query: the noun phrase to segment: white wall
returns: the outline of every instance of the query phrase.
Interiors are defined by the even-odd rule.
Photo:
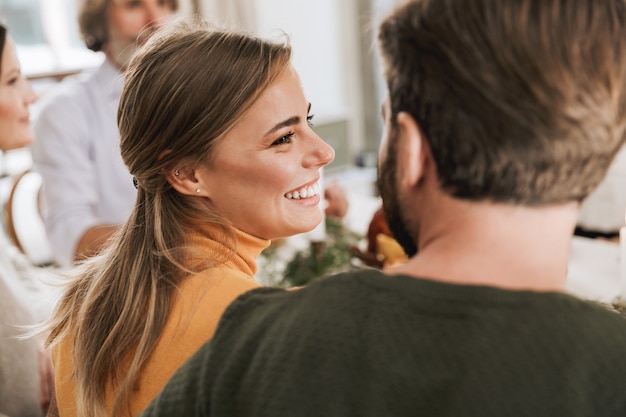
[[[347,87],[343,79],[344,69],[348,64],[342,55],[342,38],[339,25],[340,11],[336,0],[297,1],[289,0],[256,0],[256,8],[258,15],[258,32],[262,35],[269,35],[282,30],[290,36],[293,48],[293,63],[300,75],[307,95],[313,106],[313,113],[331,115],[344,112],[348,104],[348,97]]]

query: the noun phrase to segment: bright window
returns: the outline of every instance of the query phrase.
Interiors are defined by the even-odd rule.
[[[9,33],[16,43],[23,72],[30,77],[37,77],[50,74],[70,72],[97,65],[102,59],[101,54],[94,53],[86,49],[79,36],[76,14],[76,2],[72,0],[0,0],[0,15],[9,29]]]

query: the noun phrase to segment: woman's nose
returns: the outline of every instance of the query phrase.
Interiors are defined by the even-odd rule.
[[[22,82],[22,90],[23,100],[26,105],[29,105],[35,102],[38,98],[37,94],[35,92],[32,87],[32,86],[28,80],[24,78]]]
[[[335,152],[333,148],[316,134],[312,132],[312,142],[311,149],[309,153],[305,159],[305,165],[321,167],[326,165],[333,161],[335,157]]]

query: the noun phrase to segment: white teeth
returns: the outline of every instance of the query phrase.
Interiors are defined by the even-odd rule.
[[[320,190],[320,186],[318,182],[312,186],[303,187],[303,188],[297,191],[290,193],[285,194],[286,199],[302,199],[312,197],[319,194]]]

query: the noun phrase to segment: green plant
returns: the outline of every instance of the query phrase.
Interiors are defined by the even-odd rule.
[[[304,250],[296,251],[292,258],[288,260],[280,259],[277,249],[271,247],[263,252],[260,264],[260,270],[266,285],[284,287],[303,286],[318,278],[331,274],[346,271],[352,269],[353,251],[352,249],[363,237],[345,227],[340,219],[327,218],[325,223],[327,239],[323,242],[311,242],[310,246]]]
[[[311,242],[310,247],[305,250],[297,252],[292,260],[288,262],[284,271],[281,285],[286,287],[303,286],[318,278],[331,274],[346,271],[352,269],[351,263],[353,256],[351,249],[362,237],[346,228],[340,220],[332,218],[326,218],[326,225],[327,239],[323,242]]]

